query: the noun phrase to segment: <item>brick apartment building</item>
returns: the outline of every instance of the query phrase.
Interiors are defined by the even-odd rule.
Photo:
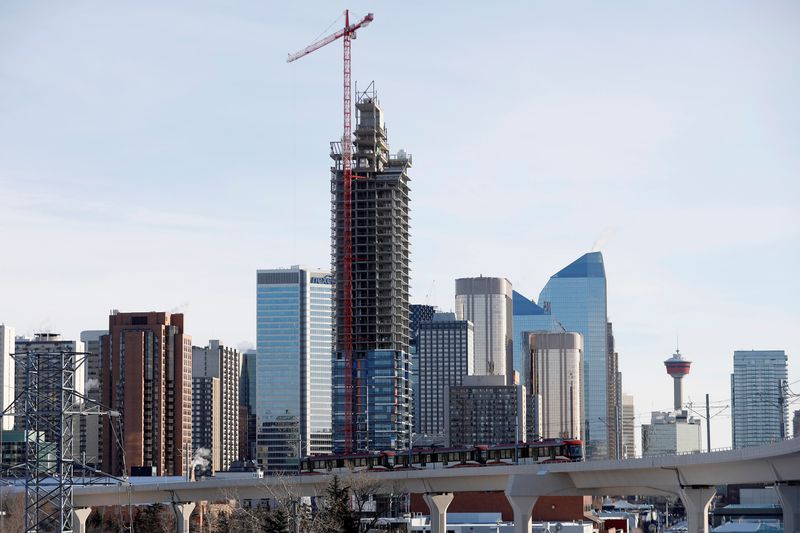
[[[160,312],[121,313],[114,311],[109,317],[109,333],[101,338],[101,376],[102,404],[120,413],[119,417],[105,417],[102,426],[102,470],[120,476],[125,469],[130,474],[134,467],[155,467],[157,475],[183,475],[192,440],[192,338],[184,333],[184,315]]]

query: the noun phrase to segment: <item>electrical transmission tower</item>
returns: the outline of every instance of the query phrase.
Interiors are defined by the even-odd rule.
[[[71,351],[30,351],[12,354],[24,374],[24,388],[2,415],[16,417],[17,423],[23,424],[26,450],[24,467],[25,477],[25,533],[37,533],[48,532],[73,533],[73,504],[74,468],[77,463],[74,446],[76,424],[82,414],[107,414],[98,403],[86,397],[76,389],[76,371],[89,354]]]

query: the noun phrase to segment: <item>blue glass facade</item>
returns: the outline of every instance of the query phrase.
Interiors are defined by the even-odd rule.
[[[608,401],[607,295],[607,288],[602,253],[592,252],[584,255],[551,277],[539,295],[539,306],[553,315],[568,331],[581,333],[584,338],[583,412],[584,416],[583,426],[587,457],[604,458],[608,456],[608,433],[606,424]]]
[[[355,378],[352,382],[361,384],[355,394],[353,449],[357,451],[403,449],[410,446],[410,417],[411,413],[410,392],[411,366],[408,354],[402,351],[382,350],[372,350],[356,360]],[[344,449],[345,400],[344,387],[345,364],[343,359],[336,359],[334,363],[334,413],[333,417],[334,433],[333,448],[338,451]]]
[[[520,374],[520,379],[524,381],[524,352],[527,341],[526,332],[540,331],[549,332],[565,332],[564,328],[553,315],[517,291],[513,291],[512,295],[513,317],[513,369]]]
[[[257,386],[256,411],[257,440],[256,459],[268,472],[298,469],[300,456],[312,453],[328,453],[330,449],[331,417],[331,376],[332,328],[331,323],[332,283],[328,274],[294,267],[287,270],[262,270],[257,272],[257,340],[256,377]]]

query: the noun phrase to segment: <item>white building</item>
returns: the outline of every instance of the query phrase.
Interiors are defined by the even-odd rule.
[[[474,326],[475,348],[475,375],[505,375],[507,385],[513,383],[513,323],[512,284],[506,278],[493,278],[480,277],[456,279],[455,313],[458,320],[470,320]]]
[[[14,335],[14,328],[0,324],[0,407],[4,412],[13,402],[15,397],[14,393],[15,377],[15,365],[11,354],[15,352]],[[4,416],[2,420],[0,428],[3,430],[11,430],[14,425],[14,418],[10,416]]]
[[[200,425],[208,424],[219,428],[219,435],[215,438],[219,445],[203,446],[193,442],[195,451],[201,447],[210,448],[212,456],[212,464],[218,465],[223,470],[227,470],[232,462],[239,459],[239,419],[241,355],[238,350],[221,344],[219,340],[211,339],[206,347],[192,346],[192,378],[215,378],[219,380],[218,405],[213,405],[209,412],[213,413],[215,420],[202,421]]]
[[[108,334],[108,330],[87,330],[80,333],[80,340],[84,345],[84,349],[87,354],[84,364],[85,370],[85,393],[88,398],[101,404],[100,380],[101,376],[100,361],[101,337]],[[101,459],[100,452],[100,436],[101,432],[100,415],[86,415],[81,422],[85,425],[86,444],[82,460],[85,464],[99,468]]]
[[[623,458],[632,458],[636,457],[635,438],[635,416],[634,399],[632,395],[628,394],[622,394],[622,430]]]
[[[541,396],[540,415],[541,438],[547,439],[562,438],[581,438],[582,404],[582,394],[583,336],[577,333],[530,332],[527,337],[524,365],[525,369],[525,383],[528,393],[533,396]]]
[[[700,419],[688,416],[688,412],[684,410],[669,412],[651,412],[651,424],[642,424],[642,453],[644,457],[651,456],[695,452],[701,452],[702,446],[701,423]]]

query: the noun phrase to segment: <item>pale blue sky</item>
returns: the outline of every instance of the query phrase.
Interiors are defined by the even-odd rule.
[[[727,400],[734,349],[786,349],[790,357],[790,381],[800,379],[800,282],[796,271],[800,258],[800,107],[800,4],[793,2],[688,2],[350,3],[357,15],[373,10],[376,21],[354,41],[354,80],[376,80],[393,148],[413,153],[413,299],[452,308],[454,277],[482,274],[507,276],[521,293],[536,297],[549,276],[600,242],[609,279],[609,316],[614,323],[626,391],[634,394],[641,423],[651,409],[671,406],[671,382],[663,368],[679,330],[682,351],[696,363],[684,386],[692,400]],[[346,6],[329,2],[192,2],[3,2],[0,6],[0,219],[4,259],[0,264],[0,320],[27,335],[44,328],[76,338],[80,330],[106,327],[108,310],[182,310],[197,345],[213,337],[234,345],[254,341],[254,270],[295,264],[329,265],[329,142],[341,134],[341,47],[338,43],[287,66],[285,55],[311,43]],[[730,444],[729,417],[714,419],[714,446]]]

